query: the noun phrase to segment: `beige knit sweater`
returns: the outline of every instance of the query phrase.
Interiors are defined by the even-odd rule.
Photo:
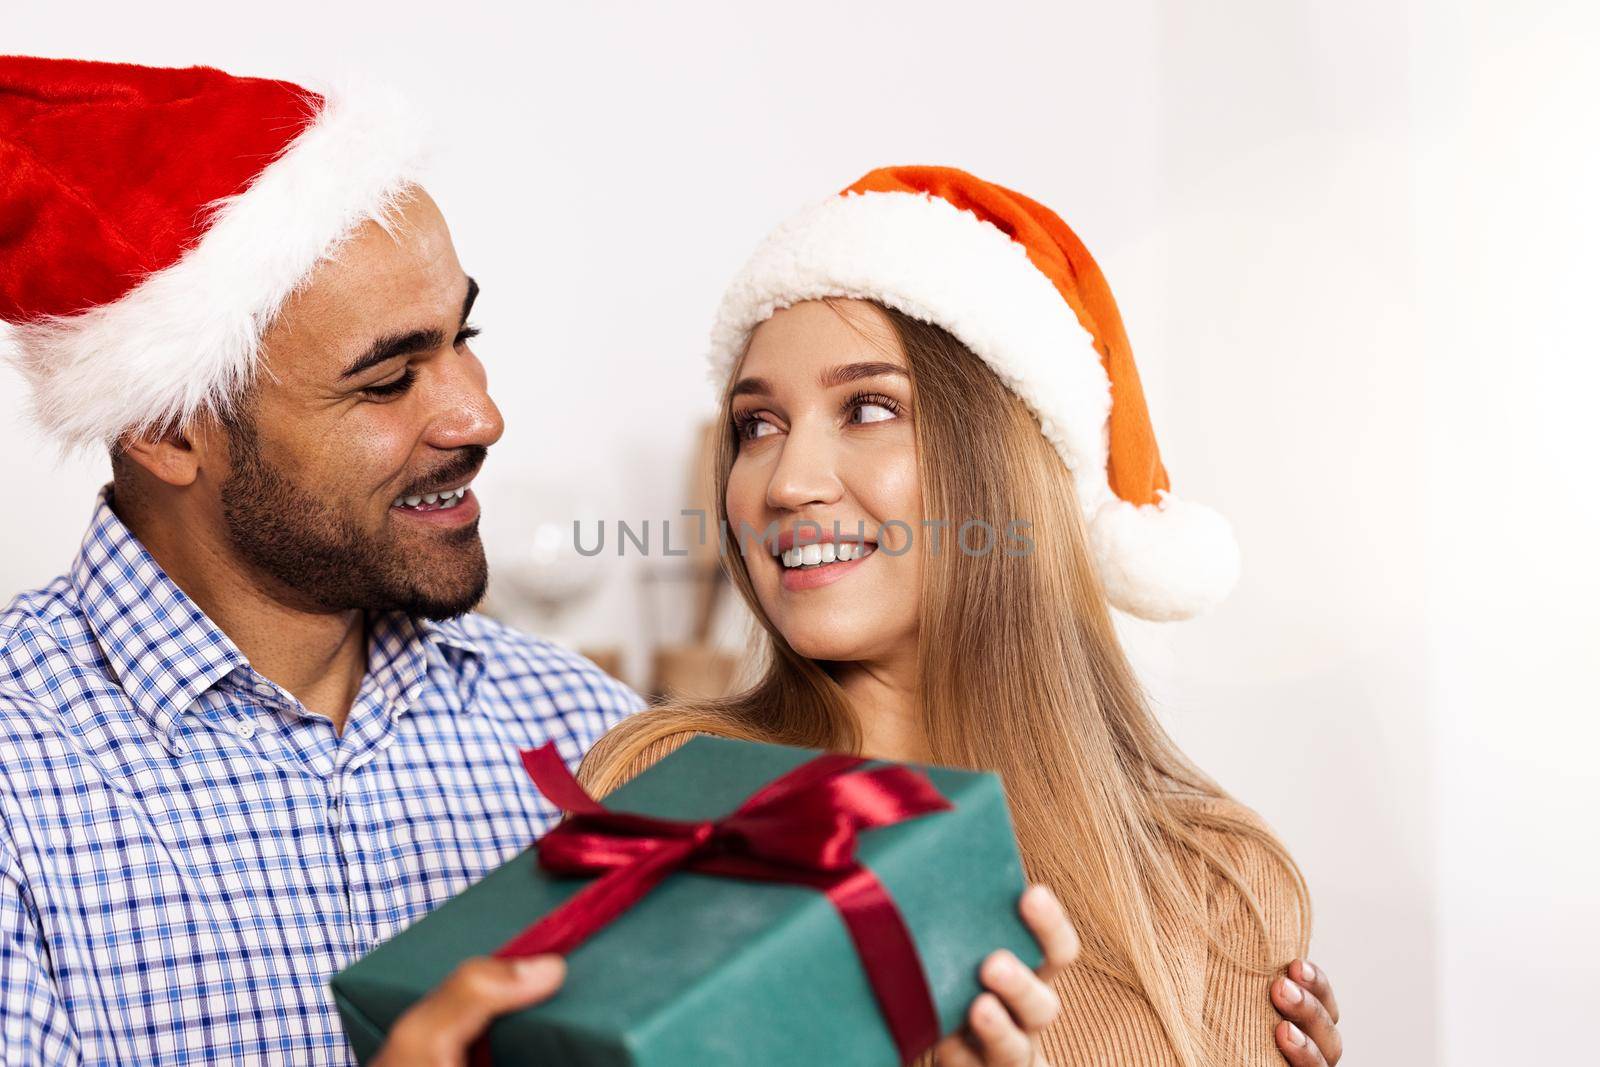
[[[1296,952],[1300,931],[1300,902],[1290,877],[1262,845],[1236,835],[1218,833],[1213,841],[1252,889],[1263,912],[1273,944],[1274,976],[1251,972],[1212,947],[1204,930],[1194,930],[1174,955],[1183,962],[1177,983],[1186,1007],[1227,1052],[1217,1064],[1280,1067],[1285,1063],[1273,1040],[1273,1030],[1279,1018],[1269,999],[1270,983]],[[1178,1063],[1153,1009],[1141,993],[1101,973],[1080,966],[1068,968],[1055,984],[1063,1005],[1057,1020],[1041,1034],[1046,1063],[1054,1067],[1175,1067]],[[1218,876],[1211,876],[1210,912],[1216,933],[1236,958],[1253,959],[1261,950],[1256,924],[1239,892]],[[610,791],[643,771],[694,736],[683,732],[654,741],[625,769],[603,768],[586,761],[579,776],[590,788]],[[1236,804],[1218,801],[1218,807],[1232,815],[1259,822],[1258,816]],[[932,1067],[931,1053],[916,1067]]]

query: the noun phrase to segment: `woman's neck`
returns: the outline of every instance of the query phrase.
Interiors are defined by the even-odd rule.
[[[862,754],[874,758],[903,762],[927,762],[930,754],[920,714],[920,702],[917,695],[917,672],[914,654],[896,661],[858,662],[839,665],[836,677],[855,715],[861,731]]]

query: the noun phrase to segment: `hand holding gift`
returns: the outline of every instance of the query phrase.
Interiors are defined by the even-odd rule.
[[[986,957],[979,975],[987,991],[973,1001],[963,1030],[947,1037],[936,1047],[936,1067],[1046,1067],[1037,1036],[1060,1012],[1060,1000],[1051,983],[1078,957],[1079,938],[1054,894],[1044,885],[1033,885],[1022,895],[1018,909],[1044,954],[1044,963],[1036,970],[1030,970],[1015,954],[1002,948]]]
[[[548,955],[509,960],[478,956],[464,962],[435,990],[404,1013],[392,1027],[379,1055],[371,1061],[371,1067],[466,1067],[469,1050],[497,1015],[543,1002],[555,994],[565,978],[565,964],[561,957]]]
[[[1071,957],[1076,938],[1048,892],[1018,908],[1024,882],[1003,791],[995,774],[882,763],[807,750],[702,737],[688,743],[599,804],[583,792],[551,750],[525,753],[525,763],[542,792],[572,815],[537,844],[333,978],[333,989],[357,1054],[366,1062],[406,1019],[406,1013],[468,956],[521,957],[553,952],[567,956],[568,976],[560,996],[499,1018],[475,1051],[477,1063],[560,1063],[575,1067],[719,1067],[754,1063],[875,1067],[913,1060],[972,1018],[968,1048],[980,1063],[1014,1063],[1054,998],[1045,982]],[[1012,1020],[996,1028],[982,1006],[1003,1006]],[[1023,973],[1005,973],[1013,956]]]
[[[1021,897],[1020,912],[1044,951],[1045,961],[1037,972],[1031,971],[1008,949],[992,952],[981,968],[981,979],[989,990],[974,1001],[965,1030],[942,1041],[934,1059],[938,1067],[1043,1067],[1035,1035],[1055,1017],[1061,1004],[1049,983],[1077,957],[1078,937],[1056,899],[1046,887],[1034,885]],[[545,955],[506,960],[478,956],[458,966],[444,983],[400,1017],[372,1067],[466,1067],[469,1049],[497,1015],[538,1004],[556,994],[565,976],[565,963],[560,956]]]

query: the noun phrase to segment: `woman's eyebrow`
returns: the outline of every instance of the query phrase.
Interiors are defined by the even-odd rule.
[[[819,385],[823,388],[834,388],[863,379],[887,375],[909,376],[907,369],[897,364],[879,361],[843,364],[825,369],[819,376]],[[759,377],[746,377],[741,379],[731,388],[730,398],[746,395],[770,395],[772,390],[769,381]]]
[[[860,362],[835,366],[824,370],[817,381],[824,388],[833,388],[864,379],[886,375],[898,375],[904,377],[909,377],[907,370],[902,365],[886,362]]]
[[[732,387],[730,398],[748,394],[769,395],[771,391],[769,383],[764,379],[757,377],[746,377],[741,379]]]

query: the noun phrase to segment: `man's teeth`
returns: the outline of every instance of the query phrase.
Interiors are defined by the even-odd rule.
[[[444,510],[458,506],[470,487],[470,484],[442,492],[411,496],[399,497],[392,503],[395,507],[415,509],[425,507],[435,510]]]
[[[818,566],[836,562],[845,562],[861,558],[871,553],[877,546],[864,542],[840,542],[815,544],[792,548],[781,553],[781,561],[785,568],[796,568],[806,566]]]

